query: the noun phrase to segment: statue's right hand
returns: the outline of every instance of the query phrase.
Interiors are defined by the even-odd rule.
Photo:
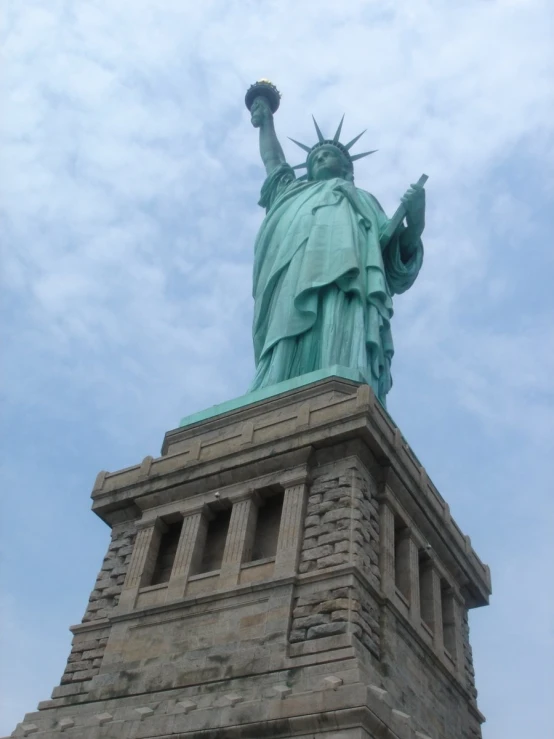
[[[260,128],[272,118],[272,113],[268,102],[266,98],[262,96],[257,96],[251,106],[251,120],[253,127]]]

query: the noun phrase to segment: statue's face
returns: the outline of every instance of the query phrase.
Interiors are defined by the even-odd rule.
[[[312,156],[310,162],[311,173],[314,180],[324,180],[339,177],[344,177],[345,173],[345,167],[342,157],[336,148],[332,146],[321,146]]]

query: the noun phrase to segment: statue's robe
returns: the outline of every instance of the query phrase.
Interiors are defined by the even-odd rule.
[[[249,390],[261,388],[319,369],[340,365],[359,370],[383,404],[392,384],[390,369],[394,349],[390,327],[393,312],[392,295],[406,291],[413,283],[422,264],[423,250],[421,239],[413,244],[402,243],[402,226],[382,254],[379,238],[389,221],[376,199],[340,177],[322,181],[297,181],[290,165],[283,164],[270,173],[262,187],[260,203],[267,211],[256,241],[253,282],[254,311],[253,336],[257,372]]]

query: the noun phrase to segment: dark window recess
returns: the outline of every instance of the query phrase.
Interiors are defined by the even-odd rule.
[[[421,620],[432,630],[434,630],[433,577],[431,562],[428,556],[420,551],[419,556],[419,575],[420,597],[420,602]]]
[[[454,658],[456,654],[456,626],[454,610],[456,606],[453,594],[451,589],[446,581],[441,578],[441,600],[443,631],[443,640],[445,648],[451,655]]]
[[[183,523],[182,520],[171,524],[167,524],[167,529],[161,536],[159,549],[151,581],[152,585],[168,582],[170,578],[176,554]]]
[[[409,562],[410,550],[409,533],[408,529],[401,519],[395,517],[394,545],[395,555],[394,559],[395,565],[395,584],[399,591],[403,594],[406,599],[410,600],[410,566]]]
[[[256,527],[252,547],[252,551],[250,561],[254,561],[276,556],[280,524],[282,512],[284,495],[283,493],[278,493],[267,498],[258,509]]]
[[[231,509],[228,509],[217,512],[213,519],[208,522],[203,555],[197,570],[197,574],[218,570],[221,568],[228,531],[231,513]]]

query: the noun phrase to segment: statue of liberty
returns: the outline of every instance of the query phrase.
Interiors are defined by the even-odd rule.
[[[393,312],[392,296],[410,289],[419,272],[423,256],[422,236],[425,210],[424,176],[407,190],[393,219],[389,220],[375,197],[354,185],[353,162],[373,152],[351,155],[350,150],[362,134],[346,144],[340,142],[342,120],[332,140],[324,138],[314,118],[318,141],[311,147],[292,140],[307,153],[306,162],[292,167],[287,163],[275,131],[273,117],[281,99],[277,89],[264,79],[252,86],[247,93],[246,103],[251,112],[253,126],[259,129],[260,151],[267,175],[262,187],[259,204],[267,210],[256,240],[253,281],[254,312],[253,331],[256,371],[250,390],[263,388],[303,374],[337,365],[358,370],[383,404],[392,384],[391,363],[394,351],[390,323]],[[307,174],[297,178],[294,170],[306,167]]]

